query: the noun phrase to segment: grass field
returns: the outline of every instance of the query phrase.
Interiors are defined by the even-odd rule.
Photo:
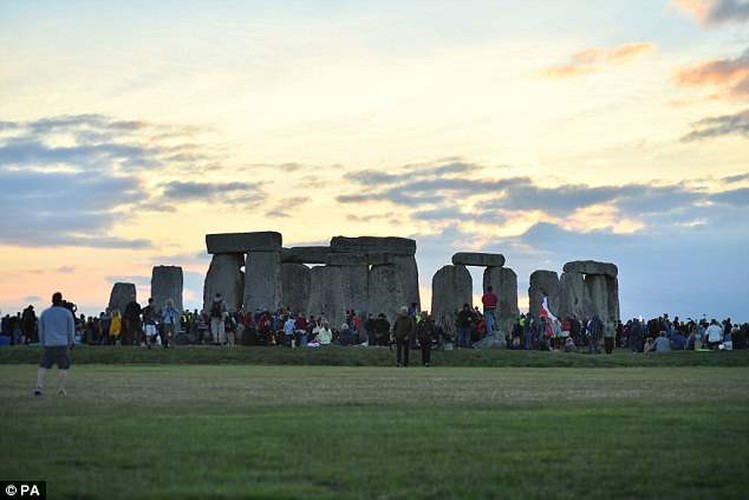
[[[1,364],[0,369],[2,478],[47,479],[50,498],[352,498],[547,498],[551,497],[680,498],[746,497],[749,468],[749,367],[530,368],[254,366],[230,365],[76,365],[71,372],[68,396],[31,397],[36,367],[30,364]],[[48,389],[54,389],[55,377],[48,377]]]

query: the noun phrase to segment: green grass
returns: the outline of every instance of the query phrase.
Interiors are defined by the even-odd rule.
[[[2,478],[47,479],[50,498],[351,498],[603,498],[742,498],[749,473],[749,367],[508,368],[429,368],[202,365],[76,365],[71,372],[68,397],[30,395],[36,369],[32,364],[0,365]],[[54,371],[46,384],[54,390]]]
[[[351,347],[329,346],[322,348],[291,349],[282,347],[245,347],[223,348],[208,346],[183,346],[168,350],[156,348],[150,350],[140,347],[78,346],[72,351],[75,364],[231,364],[255,365],[374,366],[388,367],[394,364],[396,352],[385,347]],[[589,355],[585,353],[573,353],[526,351],[510,351],[503,349],[460,349],[451,351],[433,351],[433,364],[439,366],[484,367],[620,367],[695,366],[740,366],[749,367],[749,350],[725,352],[691,351],[664,353],[633,354],[625,349],[616,349],[612,355]],[[0,348],[0,365],[12,363],[38,363],[42,351],[35,347],[20,346]],[[412,360],[419,360],[419,351],[411,351]]]

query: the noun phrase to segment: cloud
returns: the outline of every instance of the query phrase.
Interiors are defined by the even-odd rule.
[[[290,198],[281,199],[274,208],[266,212],[266,216],[273,218],[291,218],[291,213],[295,212],[311,199],[308,197],[292,197]]]
[[[749,207],[749,188],[742,188],[740,189],[726,191],[714,194],[711,198],[715,203],[721,203],[743,207]]]
[[[723,182],[731,184],[749,180],[749,173],[742,173],[744,174],[739,174],[731,176],[724,177],[722,180]]]
[[[593,73],[600,71],[607,67],[620,65],[638,57],[656,50],[656,45],[648,42],[640,42],[611,47],[598,47],[586,49],[572,55],[569,61],[563,64],[546,68],[543,72],[545,76],[556,78],[564,78]]]
[[[619,186],[590,186],[583,184],[565,184],[553,186],[542,186],[529,177],[485,178],[454,176],[452,171],[431,168],[430,175],[390,175],[386,177],[377,177],[366,171],[349,174],[347,179],[360,183],[364,192],[353,195],[341,195],[337,199],[340,203],[351,204],[387,202],[412,210],[411,217],[416,220],[449,223],[457,221],[488,220],[500,223],[512,215],[539,211],[551,217],[562,218],[572,217],[577,212],[599,206],[611,206],[620,218],[642,218],[660,214],[672,214],[686,206],[707,200],[707,194],[694,188],[689,188],[682,184],[660,185],[649,183],[638,183]],[[480,165],[467,165],[472,172],[482,172],[486,169]],[[434,172],[449,172],[442,175],[434,175]],[[459,206],[454,200],[462,200]]]
[[[174,125],[163,125],[134,120],[120,120],[100,114],[83,114],[47,117],[29,121],[1,122],[0,127],[0,182],[4,193],[0,200],[0,211],[3,215],[3,229],[0,233],[0,244],[27,246],[81,246],[103,248],[143,249],[152,246],[148,240],[120,238],[109,234],[117,225],[127,220],[136,209],[168,211],[172,209],[165,201],[153,198],[142,176],[145,171],[189,173],[195,169],[211,168],[216,159],[212,153],[203,151],[193,140],[199,128]]]
[[[749,21],[749,2],[745,0],[672,0],[672,4],[682,11],[692,16],[696,21],[705,26],[729,23],[737,23]]]
[[[732,115],[726,115],[706,118],[698,121],[692,125],[695,130],[681,138],[681,142],[689,142],[731,135],[736,135],[749,137],[749,109]],[[740,176],[737,180],[741,180]]]
[[[717,59],[704,62],[692,67],[680,70],[676,75],[676,82],[683,86],[699,87],[710,86],[718,86],[722,88],[727,88],[727,96],[740,99],[749,98],[749,48],[738,57],[731,59]]]

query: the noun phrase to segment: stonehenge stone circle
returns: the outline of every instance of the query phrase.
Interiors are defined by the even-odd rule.
[[[244,255],[240,253],[238,254],[218,254],[214,255],[210,264],[204,284],[203,310],[208,311],[216,293],[220,293],[224,299],[227,308],[237,310],[243,305],[244,273],[240,270],[244,263]]]
[[[432,281],[432,315],[436,324],[441,327],[447,333],[454,336],[455,330],[455,312],[460,311],[466,302],[472,307],[473,284],[471,275],[464,265],[446,265],[436,272]]]
[[[157,266],[152,269],[151,288],[151,296],[153,299],[155,308],[160,311],[164,309],[168,299],[173,299],[175,310],[183,312],[183,272],[181,267],[173,266]]]
[[[452,258],[452,263],[455,265],[473,266],[486,267],[503,267],[505,263],[505,258],[502,254],[482,253],[474,253],[461,252],[453,254]]]

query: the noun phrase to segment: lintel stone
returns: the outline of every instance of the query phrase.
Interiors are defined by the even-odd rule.
[[[470,252],[458,252],[453,255],[452,260],[453,265],[475,266],[484,267],[503,267],[505,262],[505,257],[501,254]]]
[[[233,253],[245,253],[249,251],[280,251],[282,244],[282,235],[277,232],[267,231],[265,232],[232,233],[206,234],[206,241],[207,252],[210,254]]]

